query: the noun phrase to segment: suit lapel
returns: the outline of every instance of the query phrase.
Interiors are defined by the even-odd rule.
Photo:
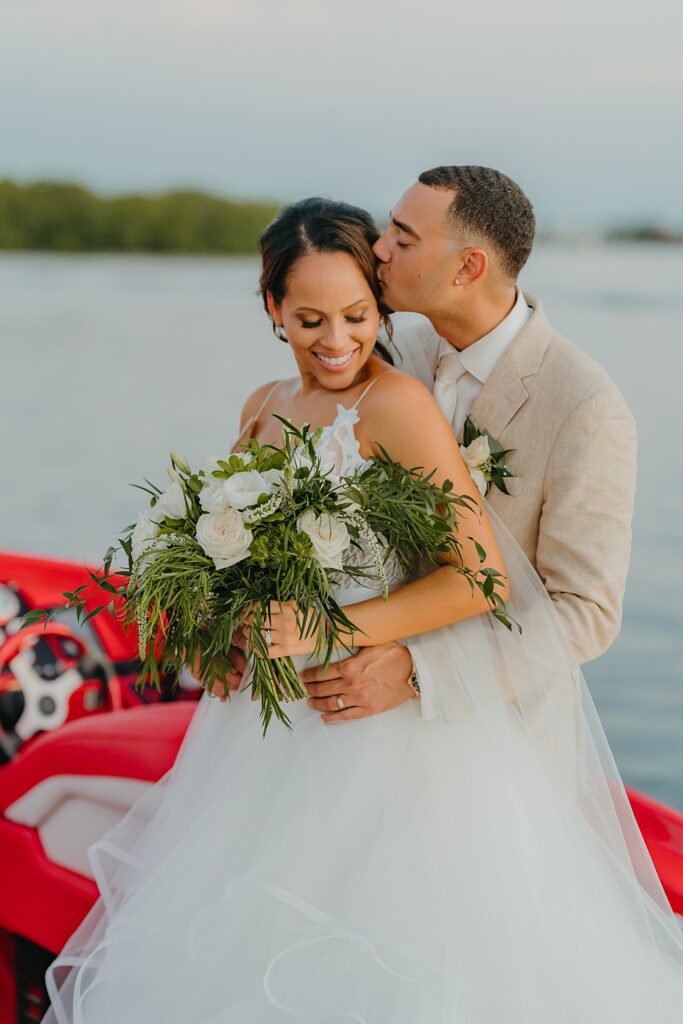
[[[526,324],[500,357],[491,375],[482,388],[474,402],[469,416],[479,429],[485,429],[498,440],[505,428],[527,400],[529,393],[525,382],[537,373],[550,338],[552,330],[538,299],[529,293],[525,293],[525,297],[533,312]]]

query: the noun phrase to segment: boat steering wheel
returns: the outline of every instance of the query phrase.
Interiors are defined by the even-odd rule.
[[[84,677],[78,666],[89,650],[86,642],[66,626],[59,623],[36,623],[7,638],[0,648],[0,677],[10,675],[9,685],[0,682],[0,699],[11,693],[20,693],[23,698],[23,708],[19,716],[5,732],[14,733],[20,742],[15,744],[15,749],[37,732],[57,729],[68,719],[70,696],[83,685]],[[53,637],[59,640],[61,649],[59,661],[61,673],[53,678],[43,678],[36,669],[31,650],[39,639]]]

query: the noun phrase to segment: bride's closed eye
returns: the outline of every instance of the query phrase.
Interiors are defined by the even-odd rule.
[[[305,328],[318,328],[322,323],[322,318],[314,322],[302,320],[300,325]],[[358,317],[353,317],[347,316],[346,320],[351,323],[358,324],[364,322],[366,318],[365,314]]]

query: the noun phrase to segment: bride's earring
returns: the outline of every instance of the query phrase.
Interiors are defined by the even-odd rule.
[[[460,279],[456,277],[454,281],[454,283],[456,286],[461,284],[461,283]]]
[[[274,332],[278,339],[288,344],[288,339],[281,324],[274,325]]]

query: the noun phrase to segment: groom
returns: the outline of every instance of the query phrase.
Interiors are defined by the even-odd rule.
[[[460,442],[466,417],[512,451],[506,464],[513,475],[507,482],[508,495],[491,486],[487,498],[533,564],[554,603],[579,663],[603,654],[618,633],[630,548],[636,457],[635,422],[621,394],[599,365],[553,329],[536,297],[519,289],[516,281],[532,249],[535,222],[531,204],[520,188],[501,172],[478,166],[444,166],[425,171],[395,204],[388,228],[373,247],[379,259],[383,301],[392,311],[423,314],[420,322],[395,316],[395,342],[401,357],[396,367],[417,377],[433,392]],[[361,650],[355,657],[304,674],[310,706],[320,711],[325,722],[338,723],[387,711],[416,696],[412,659],[408,647],[395,643]],[[347,707],[339,711],[335,696],[341,692]]]

